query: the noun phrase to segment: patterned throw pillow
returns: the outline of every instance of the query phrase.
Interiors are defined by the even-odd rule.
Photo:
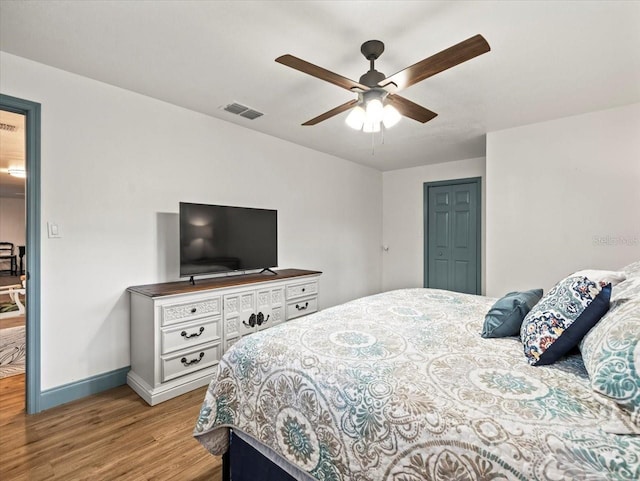
[[[640,276],[636,276],[634,277],[629,277],[624,281],[615,286],[612,290],[611,303],[613,306],[631,299],[640,299]]]
[[[613,307],[585,337],[580,345],[585,366],[589,375],[593,390],[616,402],[621,408],[630,414],[630,420],[640,429],[640,287],[634,299],[624,301]]]
[[[586,334],[608,310],[611,291],[611,284],[603,286],[583,276],[569,276],[561,281],[528,313],[523,322],[520,333],[525,355],[530,365],[550,365],[578,344]]]
[[[498,338],[518,335],[523,321],[526,315],[541,298],[543,294],[542,289],[534,289],[529,291],[519,292],[510,292],[496,302],[487,313],[483,326],[482,337],[487,338]]]
[[[581,276],[586,277],[595,282],[602,284],[611,284],[613,288],[615,286],[626,279],[626,275],[624,271],[596,270],[582,270],[573,274],[573,276]]]

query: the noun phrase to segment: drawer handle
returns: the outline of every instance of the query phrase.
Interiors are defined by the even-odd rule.
[[[254,313],[252,313],[249,318],[249,322],[247,324],[247,321],[243,321],[243,325],[244,325],[251,328],[255,327],[257,320],[256,314]]]
[[[295,305],[296,309],[300,311],[307,309],[309,305],[309,301],[305,302],[304,306],[301,306],[298,304]]]
[[[305,292],[306,289],[303,287],[302,290],[302,292]]]
[[[270,317],[270,315],[269,313],[265,319],[263,312],[259,312],[257,316],[257,325],[259,326],[268,321]]]
[[[182,357],[181,361],[184,366],[190,366],[190,365],[199,363],[203,358],[204,356],[204,352],[200,352],[199,357],[191,360],[189,361],[187,361],[186,357]]]
[[[192,315],[194,313],[196,313],[197,309],[198,308],[193,307],[191,310]]]
[[[187,332],[186,331],[182,331],[180,335],[186,339],[187,339],[200,336],[204,331],[205,328],[204,327],[200,327],[199,332],[191,334],[187,334]]]

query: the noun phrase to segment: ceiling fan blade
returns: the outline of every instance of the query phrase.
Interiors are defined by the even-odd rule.
[[[302,124],[304,126],[310,126],[315,125],[319,123],[343,112],[355,106],[359,101],[355,99],[340,105]]]
[[[392,105],[403,115],[422,123],[426,123],[436,117],[438,114],[427,109],[405,98],[398,95],[389,94],[387,97],[387,101]]]
[[[487,41],[479,34],[470,38],[404,69],[379,82],[379,86],[390,92],[397,92],[436,74],[490,51],[490,47]]]
[[[274,59],[275,61],[282,64],[312,76],[328,82],[348,90],[365,91],[369,90],[370,88],[352,80],[301,59],[291,55],[287,54]]]

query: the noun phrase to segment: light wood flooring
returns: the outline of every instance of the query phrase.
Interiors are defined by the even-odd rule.
[[[33,415],[26,415],[24,411],[24,374],[0,380],[0,480],[30,480],[101,480],[143,480],[218,481],[222,479],[220,458],[210,455],[191,435],[206,388],[201,388],[153,407],[149,406],[126,385]]]
[[[5,273],[1,273],[0,276],[0,287],[2,286],[20,284],[21,282],[20,276],[14,276],[6,275]]]

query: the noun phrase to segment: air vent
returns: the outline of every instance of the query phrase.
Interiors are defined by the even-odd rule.
[[[223,110],[243,117],[252,120],[264,115],[263,113],[250,108],[244,105],[234,102],[223,107]]]
[[[232,103],[224,107],[224,110],[231,113],[235,114],[239,114],[249,109],[245,106],[238,103]]]
[[[263,115],[263,113],[257,111],[252,109],[249,109],[239,114],[241,115],[240,116],[247,118],[251,120],[252,120],[259,117]]]

